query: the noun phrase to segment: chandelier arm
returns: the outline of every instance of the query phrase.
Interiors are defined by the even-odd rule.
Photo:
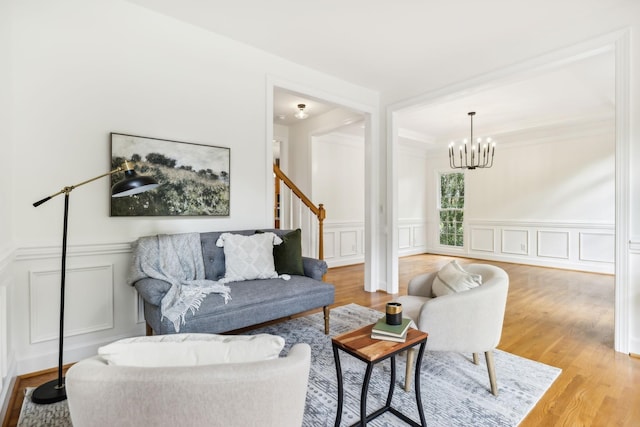
[[[465,166],[468,166],[468,156],[467,145],[465,142],[464,147],[464,152],[465,156],[464,163]]]

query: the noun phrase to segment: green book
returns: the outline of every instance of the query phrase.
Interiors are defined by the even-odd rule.
[[[390,325],[386,323],[386,316],[379,319],[372,329],[372,333],[379,335],[387,335],[393,337],[401,338],[405,337],[407,331],[412,321],[408,318],[403,318],[401,325]]]

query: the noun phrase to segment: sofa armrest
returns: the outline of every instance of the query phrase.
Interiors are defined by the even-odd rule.
[[[302,257],[303,264],[303,268],[305,276],[312,278],[316,280],[322,280],[322,278],[326,273],[328,269],[327,263],[323,260],[307,257]]]
[[[135,282],[134,286],[145,302],[149,303],[156,306],[160,306],[161,300],[171,287],[171,284],[162,280],[150,278],[144,278]]]

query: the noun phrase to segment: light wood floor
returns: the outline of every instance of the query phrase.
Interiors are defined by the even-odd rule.
[[[521,425],[522,427],[537,426],[640,426],[640,360],[613,351],[614,311],[614,280],[612,276],[502,263],[490,262],[506,270],[510,278],[510,288],[500,349],[563,369],[562,373]],[[335,306],[355,303],[384,311],[385,303],[394,297],[381,292],[371,293],[362,291],[364,270],[362,265],[330,269],[325,280],[336,285]],[[432,255],[418,255],[400,259],[400,293],[405,294],[408,280],[419,273],[438,269],[452,258]],[[24,387],[38,385],[56,376],[55,371],[40,375],[23,376],[17,379],[9,409],[3,427],[16,426]],[[500,367],[496,366],[498,385],[500,384]],[[459,259],[462,264],[474,261],[469,259]]]

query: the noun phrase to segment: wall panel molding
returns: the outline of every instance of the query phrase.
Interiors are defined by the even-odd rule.
[[[364,222],[348,222],[324,222],[324,258],[329,267],[335,267],[356,264],[364,262]]]
[[[65,337],[78,335],[114,328],[113,264],[66,268],[65,295]],[[29,274],[29,320],[30,344],[58,339],[59,331],[60,283],[60,269],[56,270],[32,270]]]
[[[116,243],[97,244],[67,245],[67,256],[83,256],[106,255],[130,253],[132,249],[132,242],[114,242]],[[23,247],[16,250],[15,261],[32,260],[37,260],[51,258],[59,258],[61,255],[61,246],[35,246],[31,247]]]
[[[424,252],[455,256],[466,256],[486,260],[502,261],[557,268],[563,268],[608,274],[613,274],[615,269],[615,224],[572,222],[526,221],[468,220],[466,224],[465,244],[464,248],[457,248],[440,245],[437,239],[437,224],[431,224],[434,234],[430,241],[430,246]],[[635,245],[636,251],[640,251],[640,239],[635,238]],[[493,248],[490,242],[492,234],[495,241]],[[634,245],[630,241],[631,249]]]
[[[470,239],[470,247],[472,251],[489,252],[495,252],[495,234],[493,228],[479,227],[470,227],[469,233]]]
[[[428,238],[427,234],[428,226],[427,222],[423,219],[419,218],[406,218],[398,221],[398,256],[406,256],[424,253],[427,252],[427,246]]]
[[[524,228],[502,228],[502,235],[501,243],[502,247],[501,253],[519,255],[528,255],[530,246],[530,240],[529,231]]]
[[[565,259],[569,259],[569,231],[564,231],[539,230],[537,233],[537,255],[540,257],[544,257]]]
[[[615,234],[609,233],[579,232],[579,259],[583,261],[588,261],[610,263],[615,263]]]
[[[7,291],[8,283],[4,282],[0,284],[0,395],[3,393],[4,383],[3,379],[7,377],[8,371],[9,348],[8,347],[8,312],[7,308],[8,304],[7,297]]]

